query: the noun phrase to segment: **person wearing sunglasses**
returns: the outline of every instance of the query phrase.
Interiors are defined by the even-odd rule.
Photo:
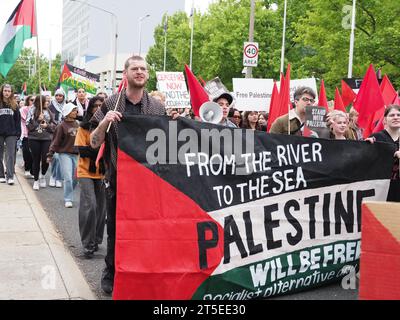
[[[241,127],[242,121],[242,116],[239,110],[235,108],[231,108],[228,116],[229,120],[233,123],[239,128]]]
[[[286,114],[282,116],[277,118],[272,124],[270,131],[270,133],[275,133],[295,135],[303,135],[303,130],[305,121],[306,113],[306,107],[315,105],[315,99],[316,95],[313,89],[306,87],[299,87],[294,94],[294,109],[292,109]]]

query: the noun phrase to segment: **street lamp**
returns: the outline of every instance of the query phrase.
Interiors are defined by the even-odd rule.
[[[118,31],[118,23],[117,16],[112,12],[99,7],[79,0],[69,0],[73,2],[78,2],[80,3],[107,13],[111,15],[114,20],[115,24],[114,48],[114,65],[113,72],[112,87],[112,91],[115,92],[116,88],[116,81],[117,55],[117,51]]]
[[[141,29],[142,23],[142,22],[145,18],[150,17],[150,14],[146,14],[146,15],[139,18],[139,43],[138,47],[139,47],[138,53],[139,51],[139,57],[141,54],[141,33],[142,27]]]

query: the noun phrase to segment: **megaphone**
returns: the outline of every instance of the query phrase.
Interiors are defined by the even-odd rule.
[[[201,106],[199,110],[199,115],[202,121],[205,122],[217,124],[222,120],[223,114],[220,105],[214,102],[206,102],[201,105]]]

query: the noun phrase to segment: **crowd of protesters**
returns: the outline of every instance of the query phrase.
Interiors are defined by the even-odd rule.
[[[78,182],[80,186],[79,229],[85,256],[91,257],[101,243],[106,221],[108,238],[107,243],[106,267],[102,276],[102,287],[105,292],[111,293],[113,289],[115,233],[116,190],[116,165],[118,137],[115,124],[122,119],[122,112],[130,114],[149,114],[166,115],[174,119],[180,117],[201,121],[190,108],[165,108],[165,95],[157,91],[148,93],[144,88],[149,77],[146,63],[141,57],[133,56],[126,61],[124,70],[128,83],[127,88],[122,91],[124,97],[119,104],[121,112],[112,110],[118,100],[118,93],[109,98],[102,92],[88,100],[85,90],[81,88],[77,91],[76,99],[68,103],[64,91],[60,89],[56,91],[53,100],[43,96],[27,96],[25,100],[18,102],[10,85],[4,84],[0,90],[0,183],[14,184],[14,171],[17,140],[21,140],[25,177],[33,179],[32,188],[37,191],[47,186],[46,175],[50,163],[51,167],[49,187],[64,187],[64,204],[67,209],[74,206],[73,192]],[[294,94],[293,108],[287,114],[277,118],[271,124],[270,133],[306,136],[306,107],[315,105],[316,93],[309,87],[299,87]],[[212,100],[222,109],[219,124],[227,127],[257,130],[266,132],[269,119],[267,112],[247,111],[240,111],[234,107],[234,98],[230,93],[224,92]],[[326,125],[330,132],[330,138],[338,140],[364,140],[362,131],[357,124],[358,112],[352,107],[348,113],[331,109],[326,118]],[[399,150],[400,116],[400,106],[392,105],[386,107],[384,117],[384,129],[365,140],[371,143],[378,141],[392,143]],[[393,154],[393,173],[387,201],[400,201],[400,189],[399,164],[400,150]],[[106,143],[103,160],[97,161],[99,149],[102,142]],[[106,136],[106,130],[110,125],[112,130]],[[4,151],[6,151],[5,161],[6,170],[3,165]]]

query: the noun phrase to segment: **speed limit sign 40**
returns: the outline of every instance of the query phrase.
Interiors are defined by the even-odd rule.
[[[259,51],[257,42],[245,42],[244,44],[243,57],[243,66],[248,67],[253,67],[257,66],[258,60],[258,55]]]

